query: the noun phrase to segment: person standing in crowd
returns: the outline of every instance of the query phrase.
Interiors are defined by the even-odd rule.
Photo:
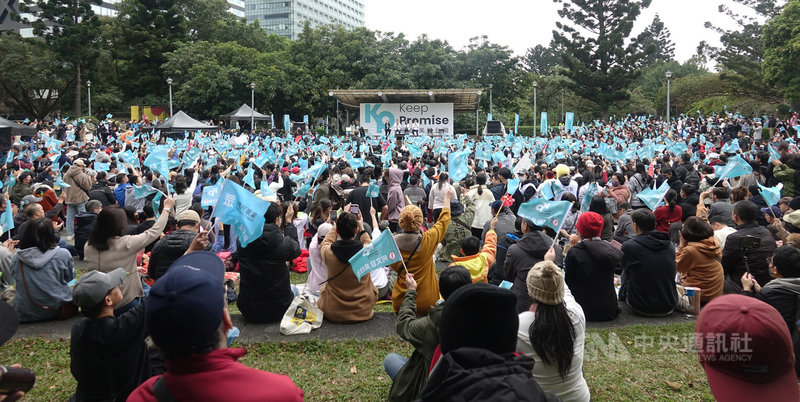
[[[398,226],[397,222],[401,211],[405,206],[405,202],[401,185],[403,174],[401,170],[397,168],[389,168],[388,171],[389,184],[388,188],[387,207],[387,212],[386,219],[388,220],[390,230],[394,233],[398,232]]]
[[[428,198],[428,208],[432,211],[433,221],[438,222],[438,217],[443,208],[447,207],[449,210],[449,204],[444,203],[445,194],[455,194],[455,189],[449,182],[449,175],[443,172],[439,174],[438,182],[432,186]],[[453,198],[457,198],[454,195]]]
[[[475,215],[471,227],[472,235],[481,239],[484,225],[492,218],[492,214],[490,204],[496,200],[493,195],[486,186],[488,177],[484,172],[476,176],[476,185],[471,187],[467,193],[467,197],[470,197],[475,205]]]
[[[89,198],[87,193],[91,188],[92,184],[89,175],[85,173],[85,163],[83,159],[77,159],[64,175],[64,182],[70,186],[63,190],[67,195],[65,202],[66,206],[66,216],[65,233],[66,237],[72,237],[74,234],[74,220],[78,212],[85,212],[85,205]]]
[[[472,199],[466,196],[462,196],[463,203],[454,198],[450,201],[451,221],[443,240],[443,245],[438,260],[445,263],[451,263],[459,255],[463,241],[471,236],[471,224],[474,219],[475,211],[475,207]],[[462,192],[467,191],[463,187]]]

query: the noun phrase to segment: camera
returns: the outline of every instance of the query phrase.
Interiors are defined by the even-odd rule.
[[[23,368],[4,366],[0,365],[0,395],[7,395],[17,391],[28,392],[33,386],[35,382],[35,375],[31,370]]]
[[[739,246],[744,253],[749,253],[755,251],[759,249],[761,244],[761,238],[749,235],[742,237],[739,241]]]

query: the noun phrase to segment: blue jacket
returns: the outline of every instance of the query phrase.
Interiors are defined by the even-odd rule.
[[[125,206],[126,188],[131,185],[128,183],[124,183],[126,184],[119,184],[115,187],[114,192],[114,196],[116,200],[118,205],[122,208],[126,207]]]
[[[19,317],[20,322],[29,322],[54,319],[60,306],[72,300],[72,292],[68,284],[74,277],[73,258],[68,250],[57,246],[43,253],[36,246],[17,251],[11,258],[12,274],[17,284],[17,291],[14,302],[14,307]],[[56,311],[46,310],[36,305],[26,291],[30,290],[32,298],[38,303],[51,308]],[[20,268],[20,261],[24,271],[25,279],[24,284]]]

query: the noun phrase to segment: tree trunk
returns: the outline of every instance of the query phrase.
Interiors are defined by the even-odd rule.
[[[81,96],[82,92],[81,83],[81,68],[80,64],[76,64],[76,78],[74,102],[74,116],[77,118],[81,116]]]

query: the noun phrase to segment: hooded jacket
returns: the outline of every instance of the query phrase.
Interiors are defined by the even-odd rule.
[[[448,263],[453,261],[458,256],[462,240],[472,235],[471,228],[471,224],[474,219],[475,211],[475,207],[474,203],[470,197],[462,197],[464,204],[463,213],[456,215],[451,215],[451,223],[448,228],[443,241],[443,247],[439,260]]]
[[[681,284],[685,287],[697,287],[701,289],[701,301],[705,303],[722,294],[724,281],[724,274],[721,259],[722,254],[721,249],[715,237],[711,236],[698,242],[689,242],[683,247],[679,248],[676,254],[676,267],[681,276]]]
[[[658,316],[671,314],[677,302],[677,294],[674,281],[676,273],[675,250],[667,233],[652,231],[637,236],[622,245],[623,258],[622,263],[622,282],[619,293],[619,299],[625,302],[640,314]]]
[[[260,237],[244,247],[237,241],[237,251],[241,277],[240,282],[240,293],[237,301],[237,305],[246,321],[253,323],[279,322],[294,298],[290,285],[290,277],[287,263],[300,255],[300,249],[297,239],[297,230],[290,222],[281,230],[275,223],[264,224],[263,232]]]
[[[36,246],[17,251],[11,258],[11,265],[12,275],[17,284],[17,292],[14,301],[14,307],[19,317],[19,322],[30,322],[54,319],[61,305],[72,301],[72,292],[68,284],[74,277],[74,269],[72,256],[67,250],[57,246],[42,253]],[[31,298],[37,303],[49,307],[54,310],[46,310],[36,305]],[[23,274],[20,269],[24,270],[24,283]]]
[[[387,205],[388,209],[387,218],[390,222],[396,222],[400,215],[401,210],[405,207],[405,202],[401,185],[403,174],[402,170],[395,168],[389,168],[389,182],[387,198]]]
[[[96,200],[100,201],[103,207],[115,204],[116,202],[115,194],[111,189],[106,181],[102,180],[94,184],[89,191],[88,194],[90,200]]]
[[[85,173],[81,166],[71,165],[62,179],[71,187],[68,187],[63,190],[66,194],[65,204],[80,204],[90,199],[87,193],[91,188],[91,179],[89,175]]]
[[[94,228],[94,225],[98,214],[88,211],[86,212],[78,212],[75,219],[76,221],[74,243],[75,248],[82,260],[84,256],[84,247],[89,235]]]
[[[371,319],[374,314],[374,307],[378,297],[378,292],[371,279],[370,275],[363,275],[359,280],[356,276],[348,261],[372,241],[368,233],[362,233],[358,240],[337,240],[338,234],[335,230],[331,230],[323,240],[320,249],[321,256],[328,269],[327,282],[316,305],[324,312],[324,318],[335,323],[352,323],[361,322]]]
[[[444,355],[433,370],[421,395],[421,401],[458,401],[475,400],[508,401],[559,401],[558,397],[545,393],[532,377],[532,371],[535,361],[528,356],[502,356],[485,349],[469,348],[458,348]]]
[[[597,238],[582,240],[569,250],[564,261],[565,282],[571,291],[577,302],[583,309],[587,321],[606,321],[613,320],[618,315],[619,311],[616,293],[614,285],[614,274],[619,265],[623,255],[621,251],[610,244]]]
[[[547,251],[551,246],[554,241],[541,231],[534,231],[527,233],[514,244],[509,247],[506,256],[503,269],[505,279],[513,284],[511,288],[512,292],[517,296],[517,303],[516,308],[518,314],[529,310],[532,302],[527,290],[526,280],[528,272],[535,264],[543,260]],[[556,254],[555,264],[559,265],[563,262],[561,247],[557,244],[554,246]]]
[[[776,278],[761,288],[759,292],[745,291],[744,294],[755,297],[773,306],[781,315],[786,323],[790,333],[794,335],[798,331],[796,321],[799,313],[798,308],[798,301],[800,301],[800,278]]]
[[[473,283],[482,282],[487,284],[488,269],[494,264],[497,248],[497,236],[493,229],[486,234],[486,240],[482,249],[478,254],[467,256],[452,256],[453,262],[450,266],[464,266],[469,272]]]
[[[150,259],[148,265],[148,274],[152,279],[157,280],[161,277],[166,274],[171,265],[187,251],[197,234],[194,230],[179,229],[174,231],[157,241],[152,249]]]

